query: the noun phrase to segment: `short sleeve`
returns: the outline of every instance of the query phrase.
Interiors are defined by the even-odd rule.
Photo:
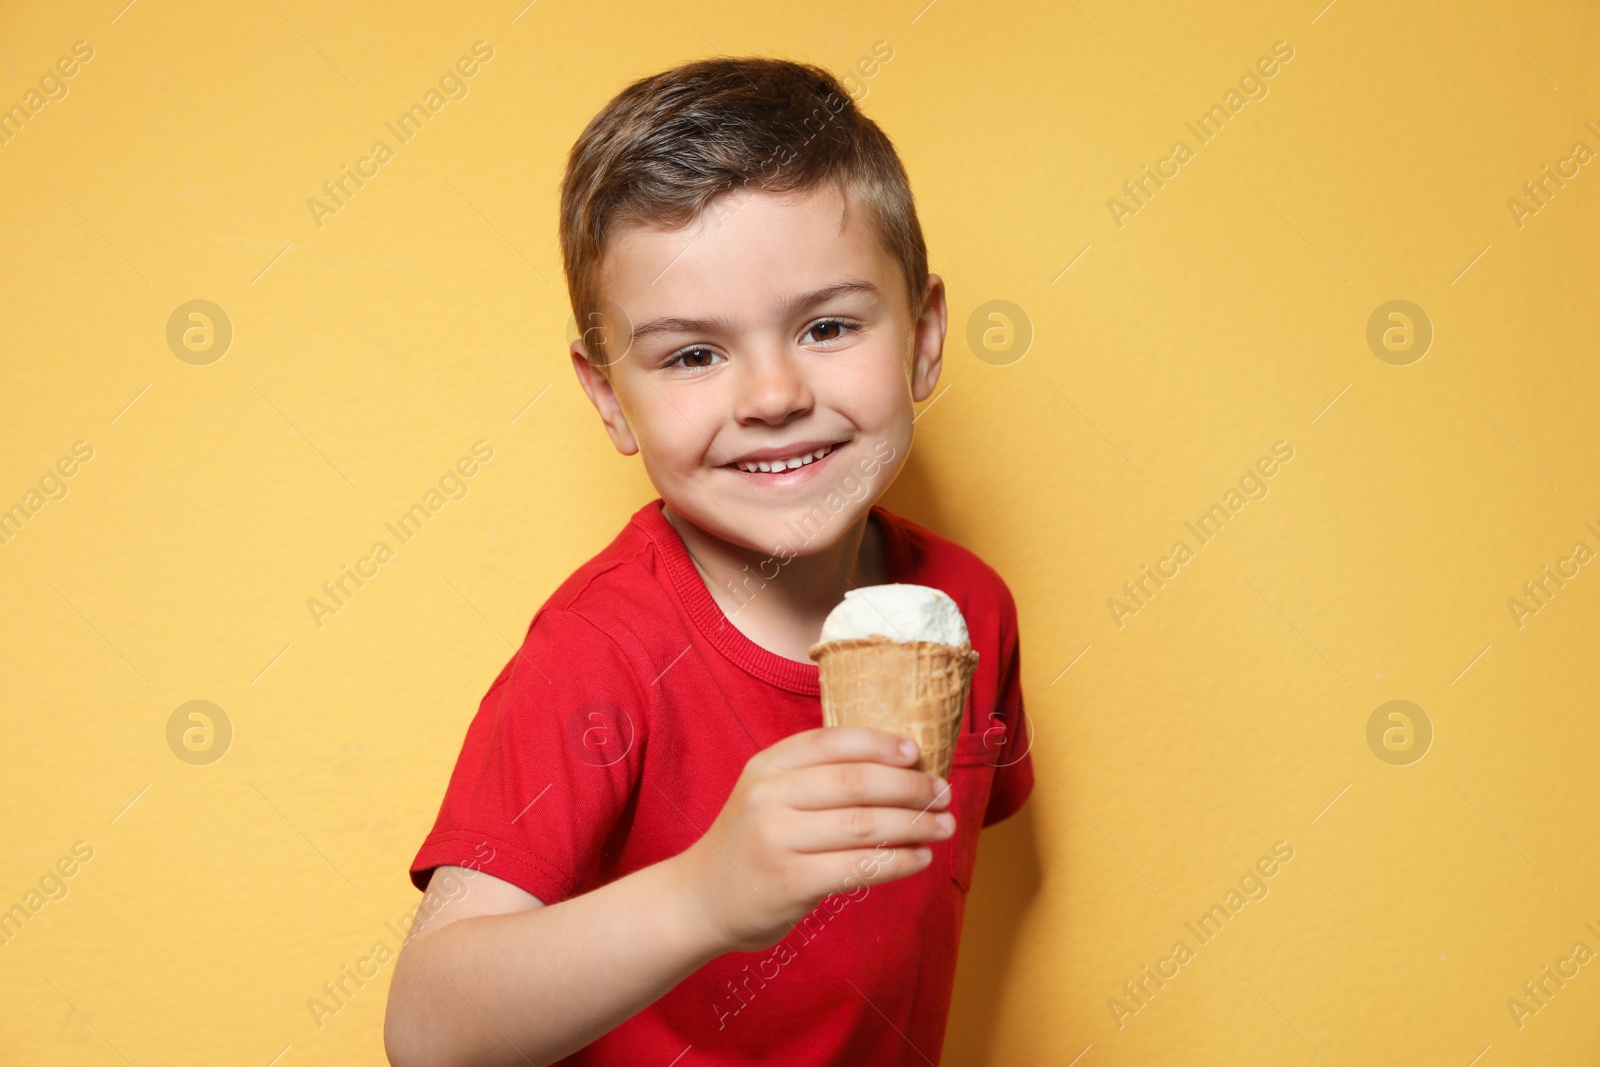
[[[518,886],[548,905],[589,889],[605,858],[607,843],[630,808],[639,781],[648,715],[636,669],[614,637],[583,617],[565,610],[540,610],[519,649],[491,685],[469,725],[436,820],[409,869],[413,885],[423,890],[434,866],[449,865],[478,869]]]
[[[1031,793],[1034,782],[1031,754],[1031,734],[1024,708],[1021,684],[1020,645],[1014,604],[1007,590],[1004,609],[1007,614],[1003,624],[1006,639],[1002,641],[1002,653],[1005,659],[995,711],[1006,724],[1004,739],[991,761],[996,767],[982,825],[987,826],[1006,819],[1021,808]]]

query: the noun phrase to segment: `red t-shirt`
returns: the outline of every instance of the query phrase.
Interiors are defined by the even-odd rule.
[[[494,681],[470,724],[436,821],[409,870],[420,890],[438,865],[474,866],[553,905],[686,850],[718,816],[748,758],[787,736],[822,725],[817,666],[766,651],[733,626],[709,591],[657,499],[639,509],[615,539],[562,583],[535,615],[522,645]],[[905,878],[830,895],[772,949],[725,954],[702,967],[628,1020],[560,1063],[576,1065],[667,1064],[690,1048],[679,1067],[764,1063],[799,1065],[938,1063],[947,1020],[961,929],[981,828],[1010,816],[1026,801],[1034,782],[1022,701],[1015,603],[1002,578],[975,553],[874,505],[887,548],[889,582],[927,585],[947,592],[962,610],[979,659],[951,776],[957,832],[932,844],[931,866]],[[748,579],[749,596],[780,567],[775,559]]]

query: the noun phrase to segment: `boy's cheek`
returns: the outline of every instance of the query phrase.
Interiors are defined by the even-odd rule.
[[[895,457],[895,448],[889,441],[880,441],[874,448],[872,455],[857,462],[857,469],[864,478],[870,479],[875,476],[883,463],[887,463]]]

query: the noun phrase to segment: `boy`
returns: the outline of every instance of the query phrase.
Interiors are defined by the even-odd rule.
[[[571,346],[572,365],[619,452],[639,455],[659,495],[548,598],[471,722],[436,823],[410,868],[425,897],[393,978],[384,1039],[393,1064],[886,1064],[938,1062],[980,828],[1016,812],[1032,789],[1014,602],[1000,576],[970,552],[874,503],[903,467],[912,439],[913,403],[931,396],[940,371],[947,312],[942,280],[931,275],[906,176],[889,142],[826,71],[774,59],[719,59],[689,64],[631,84],[592,120],[573,148],[561,194],[561,243],[576,322],[592,324]],[[916,745],[884,730],[822,726],[817,667],[806,655],[827,614],[851,587],[903,582],[941,588],[960,606],[980,657],[949,783],[914,769]]]

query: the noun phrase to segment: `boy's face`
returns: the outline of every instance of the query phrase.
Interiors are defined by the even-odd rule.
[[[610,238],[601,269],[602,298],[622,312],[602,357],[610,361],[610,381],[586,361],[582,338],[572,344],[573,367],[621,453],[641,452],[647,475],[672,511],[725,541],[763,552],[813,553],[833,545],[869,509],[903,467],[911,445],[914,403],[930,396],[939,376],[947,316],[942,281],[935,275],[914,321],[899,265],[882,245],[861,209],[830,186],[799,194],[733,192],[680,230],[627,227]],[[826,457],[780,473],[747,473],[734,464],[740,461],[798,458],[822,450]]]

